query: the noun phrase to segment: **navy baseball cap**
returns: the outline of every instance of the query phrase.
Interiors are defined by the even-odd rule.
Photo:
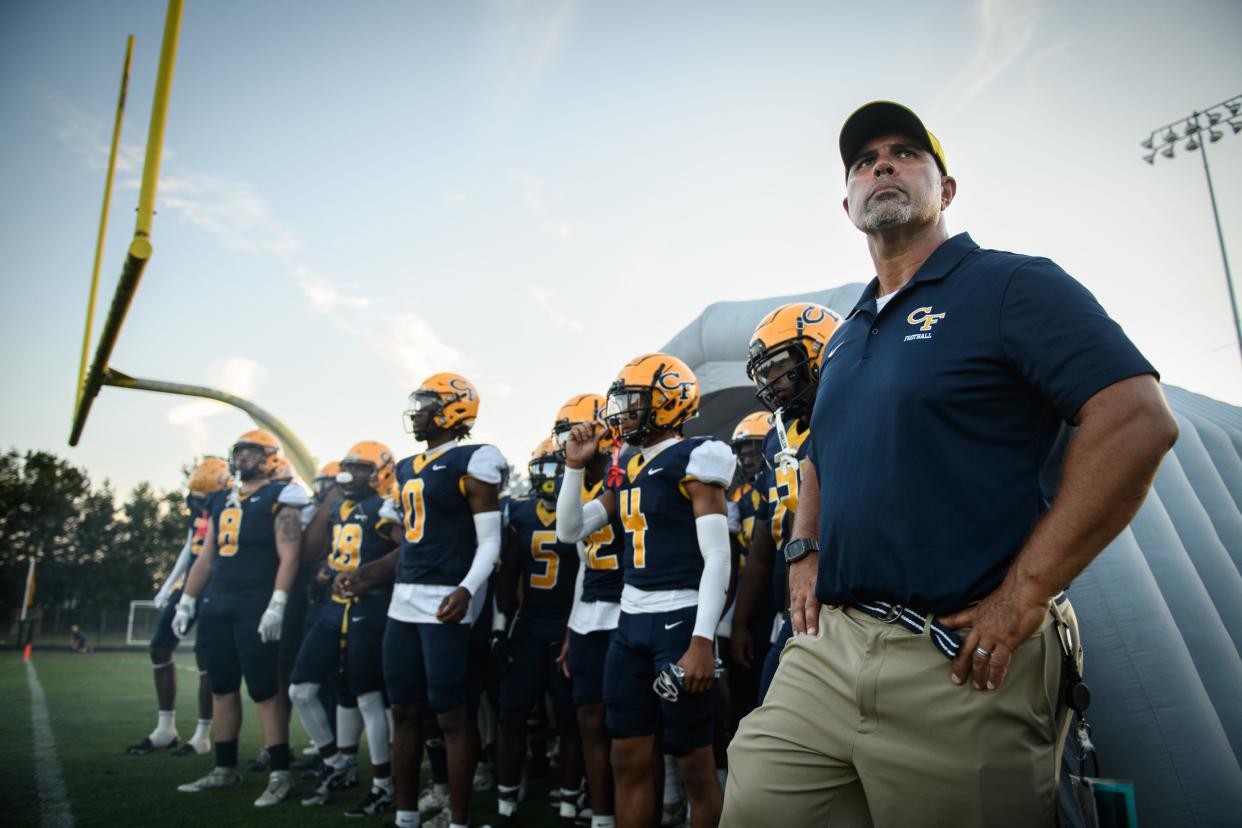
[[[897,132],[909,135],[918,141],[935,159],[942,173],[947,175],[947,163],[943,149],[938,139],[924,125],[920,118],[909,108],[891,101],[873,101],[862,106],[847,118],[840,132],[839,145],[841,156],[847,172],[852,162],[866,142],[877,135],[889,132]]]

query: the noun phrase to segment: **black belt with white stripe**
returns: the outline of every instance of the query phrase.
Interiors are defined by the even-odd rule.
[[[864,602],[851,602],[850,606],[886,623],[897,624],[916,634],[922,634],[926,625],[932,645],[944,656],[951,661],[957,657],[962,643],[957,634],[933,618],[928,625],[925,617],[908,608],[899,605],[877,600]]]
[[[955,660],[961,648],[962,642],[956,633],[933,618],[929,623],[923,615],[903,606],[878,600],[871,600],[866,602],[851,602],[850,606],[886,623],[897,624],[917,634],[923,633],[926,626],[932,645],[949,660]],[[1064,604],[1068,598],[1063,590],[1052,599],[1059,605]]]

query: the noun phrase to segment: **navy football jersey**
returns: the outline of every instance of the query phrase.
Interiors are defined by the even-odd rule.
[[[374,495],[358,503],[347,499],[340,502],[331,517],[332,535],[331,552],[327,560],[327,567],[334,573],[355,571],[361,565],[371,563],[387,555],[395,546],[390,535],[390,527],[394,525],[394,521],[379,514],[385,499],[378,495]]]
[[[726,445],[711,437],[694,437],[678,441],[664,449],[648,463],[641,452],[634,455],[627,464],[625,476],[617,492],[617,512],[626,537],[623,561],[623,583],[645,591],[682,590],[697,590],[703,566],[691,501],[684,487],[686,481],[701,479],[689,469],[692,452],[710,442],[719,443],[727,457],[722,478],[705,481],[727,486],[733,470],[732,454]]]
[[[779,607],[786,607],[786,568],[784,549],[790,539],[799,496],[800,466],[796,469],[778,468],[775,458],[781,447],[777,433],[774,428],[765,438],[763,451],[767,467],[761,478],[767,487],[766,515],[774,547],[772,574],[772,585],[773,595]],[[786,425],[786,433],[790,448],[795,450],[798,463],[808,457],[810,452],[809,429],[802,429],[795,420]]]
[[[275,517],[280,509],[298,507],[281,503],[279,499],[288,482],[273,480],[243,498],[232,490],[217,492],[207,502],[216,534],[216,560],[213,567],[210,584],[236,594],[250,594],[271,593],[279,563],[275,532]]]
[[[396,465],[396,477],[404,525],[404,533],[395,582],[457,586],[468,572],[474,555],[477,541],[473,517],[466,494],[465,483],[471,456],[488,445],[457,445],[429,458],[426,453],[403,459]]]
[[[618,509],[612,520],[583,540],[586,566],[583,579],[583,589],[581,600],[585,602],[619,602],[623,586],[621,559],[625,546],[624,530]],[[584,485],[583,502],[589,502],[601,496],[604,490],[603,480],[588,489]]]
[[[576,545],[558,542],[556,536],[556,517],[554,507],[549,509],[542,500],[532,497],[511,500],[508,504],[508,531],[520,565],[522,590],[521,614],[526,617],[568,619],[572,607],[578,560]]]

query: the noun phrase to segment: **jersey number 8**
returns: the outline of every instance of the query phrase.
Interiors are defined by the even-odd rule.
[[[360,561],[362,534],[362,527],[357,524],[337,524],[333,528],[333,554],[330,564],[331,568],[338,572],[349,572],[357,569]]]
[[[218,539],[218,554],[222,557],[231,557],[237,554],[238,548],[238,540],[243,511],[239,508],[226,508],[220,513]]]

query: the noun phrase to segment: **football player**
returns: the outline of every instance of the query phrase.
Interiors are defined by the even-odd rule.
[[[533,496],[509,501],[507,537],[495,591],[492,649],[501,670],[497,769],[498,819],[494,828],[513,828],[519,824],[516,816],[523,761],[527,745],[527,717],[533,706],[542,706],[545,693],[550,696],[559,734],[561,784],[558,825],[573,828],[582,770],[582,760],[570,682],[558,662],[572,605],[579,561],[576,546],[557,541],[555,508],[563,465],[550,438],[545,438],[536,449],[528,466]]]
[[[497,447],[485,444],[462,445],[476,419],[480,400],[475,386],[459,374],[439,373],[425,380],[410,396],[404,424],[427,449],[398,463],[396,473],[404,530],[399,553],[357,570],[346,587],[355,592],[382,580],[396,578],[383,645],[383,671],[393,718],[393,770],[397,799],[397,827],[415,828],[420,824],[418,783],[423,744],[423,711],[433,711],[443,732],[449,767],[451,826],[466,826],[477,752],[477,731],[468,714],[471,631],[486,599],[486,584],[499,557],[502,528],[497,495],[507,464]]]
[[[209,457],[198,464],[190,475],[186,504],[190,514],[186,542],[172,570],[155,597],[154,603],[162,612],[150,644],[150,655],[153,666],[158,708],[158,721],[155,730],[140,742],[127,748],[128,753],[138,755],[158,748],[175,747],[179,741],[175,727],[176,669],[173,655],[181,639],[173,633],[172,622],[184,585],[184,576],[195,558],[200,554],[208,531],[209,521],[206,505],[208,497],[234,484],[225,459]],[[198,720],[195,733],[188,743],[176,749],[173,755],[205,754],[211,750],[210,733],[212,717],[211,693],[202,657],[196,654],[199,669]]]
[[[817,303],[797,302],[778,307],[761,320],[750,340],[747,373],[757,387],[757,397],[774,415],[775,425],[765,438],[764,455],[766,468],[763,474],[767,489],[767,527],[771,542],[771,557],[766,557],[767,544],[752,544],[745,580],[751,582],[752,594],[757,594],[755,584],[770,572],[770,590],[782,610],[781,623],[765,659],[758,689],[758,703],[762,703],[778,664],[780,652],[792,634],[787,610],[788,604],[784,551],[790,536],[797,507],[802,462],[809,454],[809,424],[818,388],[820,363],[828,341],[842,320],[834,311]],[[763,528],[757,520],[757,532]]]
[[[173,631],[182,637],[197,614],[199,626],[197,646],[204,654],[212,689],[216,766],[205,777],[178,788],[189,793],[240,785],[237,761],[241,717],[240,688],[242,677],[258,711],[271,770],[268,786],[254,804],[258,807],[274,806],[292,794],[286,703],[278,691],[277,644],[281,634],[285,606],[296,574],[302,529],[300,512],[310,502],[307,493],[297,484],[270,481],[267,476],[279,448],[275,437],[262,429],[243,433],[230,452],[230,469],[238,480],[236,488],[216,493],[208,501],[211,524],[200,555],[193,565],[173,621]]]
[[[330,588],[303,641],[294,666],[289,696],[324,763],[315,793],[302,800],[307,805],[325,803],[330,791],[357,783],[356,761],[339,749],[326,712],[320,700],[321,685],[339,680],[362,714],[374,771],[372,790],[355,810],[360,817],[388,810],[395,805],[389,758],[389,731],[383,695],[382,644],[390,595],[389,585],[385,584],[358,594],[342,587]],[[395,466],[390,449],[376,441],[363,441],[353,446],[341,462],[338,478],[344,499],[330,507],[331,539],[326,566],[333,582],[346,583],[344,575],[391,553],[400,542],[400,522],[387,497],[395,481]]]
[[[607,393],[606,419],[614,436],[640,449],[628,462],[615,488],[583,506],[580,492],[585,465],[599,453],[595,427],[582,423],[571,430],[566,445],[566,473],[558,504],[558,536],[564,541],[580,541],[618,516],[625,531],[621,615],[605,662],[604,699],[607,728],[613,739],[611,756],[616,786],[616,813],[619,825],[646,826],[655,816],[656,735],[662,731],[664,751],[674,755],[689,799],[694,827],[715,826],[720,816],[722,794],[713,756],[712,688],[715,678],[714,633],[723,613],[730,574],[730,543],[725,492],[734,474],[735,458],[726,443],[709,437],[682,438],[681,428],[698,411],[699,391],[696,377],[680,359],[655,352],[634,359],[623,368]]]
[[[606,728],[603,700],[604,666],[608,647],[619,620],[622,585],[621,557],[624,550],[624,530],[616,514],[609,522],[578,543],[580,564],[575,582],[574,604],[568,625],[566,663],[571,679],[592,809],[592,828],[610,828],[615,825],[610,743]],[[582,501],[588,503],[601,497],[605,491],[605,475],[610,458],[618,447],[604,421],[605,398],[596,394],[578,394],[565,403],[557,413],[552,435],[559,455],[563,459],[569,432],[581,423],[593,429],[596,436],[596,452],[582,470]]]
[[[738,720],[756,706],[759,671],[768,650],[777,604],[770,587],[772,548],[767,519],[767,486],[764,474],[766,467],[763,451],[764,441],[773,424],[773,415],[767,410],[746,415],[736,426],[730,442],[739,465],[736,484],[730,493],[730,500],[736,510],[740,527],[737,538],[745,554],[741,561],[730,639],[731,659],[729,677],[733,699],[734,721]],[[757,557],[762,561],[759,569],[753,569],[751,561]]]

